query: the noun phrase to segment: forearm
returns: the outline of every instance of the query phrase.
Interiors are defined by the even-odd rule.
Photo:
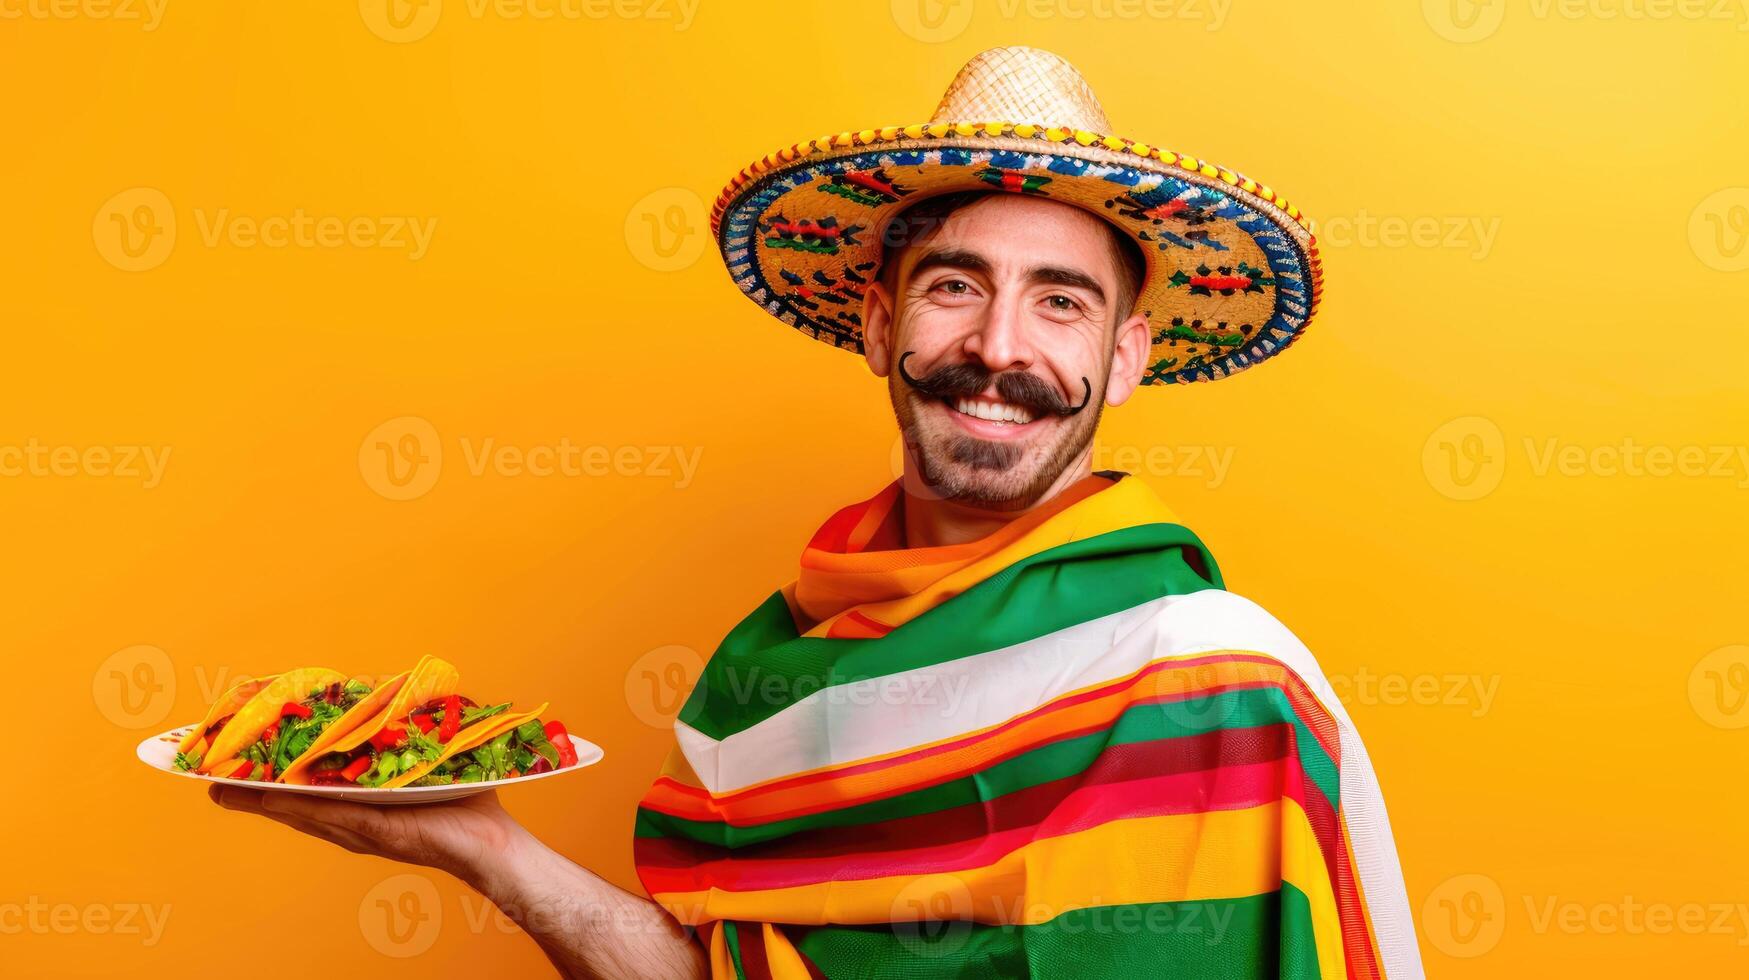
[[[640,980],[644,978],[707,978],[709,971],[704,951],[662,908],[647,900],[624,891],[555,852],[530,835],[519,831],[499,853],[481,867],[465,870],[461,876],[496,905],[536,941],[563,977],[573,980]]]

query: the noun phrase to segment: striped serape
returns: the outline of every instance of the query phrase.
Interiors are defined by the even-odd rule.
[[[1422,972],[1392,836],[1370,760],[1308,649],[1262,608],[1225,590],[1210,553],[1138,479],[1097,473],[988,537],[959,546],[904,549],[899,485],[831,517],[802,554],[800,574],[735,627],[711,658],[675,723],[676,747],[636,814],[635,864],[648,893],[707,944],[714,978],[1151,977],[1419,977]]]

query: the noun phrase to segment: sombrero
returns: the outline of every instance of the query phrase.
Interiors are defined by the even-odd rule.
[[[1305,330],[1318,302],[1321,274],[1309,221],[1268,186],[1206,161],[1116,136],[1086,80],[1064,59],[1036,48],[1013,46],[985,50],[960,69],[929,123],[838,133],[780,149],[740,171],[712,207],[711,226],[730,274],[744,293],[783,323],[842,349],[862,351],[862,291],[877,275],[888,221],[919,200],[944,193],[980,189],[1039,196],[1077,205],[1109,221],[1141,246],[1148,266],[1135,308],[1147,316],[1153,332],[1152,355],[1143,383],[1177,383],[1221,379],[1284,350]]]

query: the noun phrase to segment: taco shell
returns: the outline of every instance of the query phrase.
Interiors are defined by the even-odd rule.
[[[424,776],[456,754],[469,751],[504,733],[540,716],[550,705],[544,702],[533,710],[519,713],[508,713],[481,720],[457,733],[436,759],[428,763],[424,763],[398,775],[384,784],[382,788],[391,789],[403,787]]]
[[[459,692],[459,673],[452,664],[439,658],[424,655],[409,673],[405,683],[378,713],[324,747],[322,753],[349,752],[368,741],[391,721],[404,718],[426,702]],[[312,751],[304,755],[313,761],[316,757]]]
[[[214,739],[195,771],[209,775],[217,765],[229,762],[261,736],[269,726],[278,722],[284,703],[302,701],[311,690],[347,680],[344,674],[326,668],[300,668],[277,676],[249,699]]]
[[[268,675],[260,678],[246,678],[233,686],[214,702],[200,724],[191,729],[178,746],[177,753],[186,754],[203,742],[204,737],[216,722],[239,711],[253,697],[279,675]]]
[[[310,783],[308,770],[315,761],[332,751],[334,746],[361,728],[369,728],[372,735],[381,727],[385,708],[390,705],[412,676],[414,671],[407,671],[389,678],[361,699],[340,718],[331,723],[276,779],[281,782],[302,785]]]

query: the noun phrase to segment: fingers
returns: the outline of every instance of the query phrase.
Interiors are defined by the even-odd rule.
[[[215,784],[209,788],[209,797],[225,808],[262,815],[308,835],[330,842],[356,853],[381,854],[382,849],[379,843],[349,827],[344,819],[353,815],[342,812],[339,821],[315,814],[326,806],[297,808],[295,802],[289,809],[284,802],[299,800],[296,794],[274,793]],[[334,804],[330,801],[309,801],[339,807],[357,807],[357,804]]]
[[[291,792],[268,792],[237,787],[214,785],[209,793],[213,799],[226,808],[255,813],[288,823],[295,820],[332,827],[362,838],[381,839],[386,833],[386,820],[376,808],[356,803],[327,799]]]

